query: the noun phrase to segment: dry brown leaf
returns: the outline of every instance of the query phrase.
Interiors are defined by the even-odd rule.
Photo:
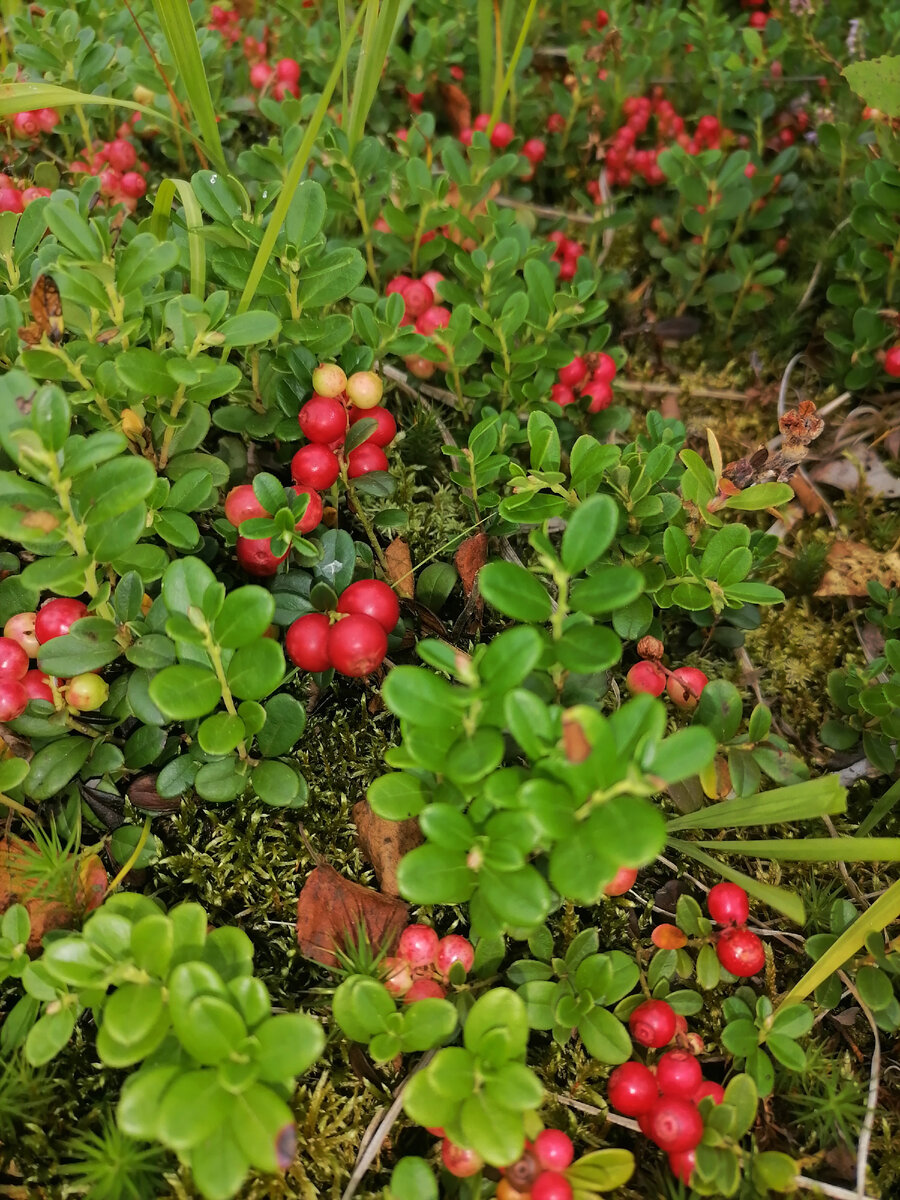
[[[397,536],[387,547],[385,551],[385,558],[387,565],[389,578],[399,596],[408,599],[413,599],[415,590],[415,584],[410,553],[407,543],[401,538]]]
[[[889,498],[900,498],[900,478],[892,473],[871,447],[865,447],[837,460],[818,464],[811,473],[812,480],[849,492],[858,490],[860,483],[860,467],[863,473],[863,482],[868,491],[874,495]]]
[[[64,334],[64,328],[60,292],[55,282],[49,275],[43,274],[37,278],[31,290],[29,301],[34,323],[18,331],[20,337],[29,344],[36,344],[45,333],[54,344],[61,342]]]
[[[867,597],[867,584],[870,580],[879,582],[888,589],[900,585],[900,553],[893,551],[882,554],[861,543],[845,540],[834,542],[826,558],[829,566],[816,593],[818,597],[840,596]]]
[[[458,135],[464,130],[472,128],[472,114],[471,103],[461,88],[451,83],[440,83],[439,89],[446,117],[454,132]]]
[[[310,874],[300,893],[297,908],[297,939],[301,954],[326,966],[337,966],[339,960],[334,952],[358,941],[360,924],[364,927],[373,949],[390,953],[408,919],[408,910],[405,903],[344,878],[329,866],[318,866]]]
[[[3,837],[0,841],[0,915],[14,903],[22,903],[26,909],[31,923],[31,930],[26,949],[32,957],[39,951],[44,934],[49,930],[72,927],[83,913],[97,907],[102,899],[109,879],[99,860],[94,855],[84,859],[80,869],[74,864],[71,879],[61,879],[50,892],[38,892],[42,885],[29,874],[30,866],[25,853],[38,851],[34,843],[22,840],[11,841]]]
[[[816,491],[806,480],[801,473],[797,473],[791,480],[791,485],[797,498],[807,515],[814,515],[822,511],[824,507],[824,503],[821,497]]]
[[[486,534],[479,532],[465,540],[459,547],[454,557],[454,561],[462,582],[466,596],[470,595],[473,589],[478,572],[487,560],[488,539]]]
[[[398,821],[387,820],[374,813],[366,800],[361,800],[353,806],[352,815],[362,853],[374,868],[381,892],[396,897],[400,895],[397,883],[397,868],[402,857],[409,851],[422,844],[423,838],[416,818]]]

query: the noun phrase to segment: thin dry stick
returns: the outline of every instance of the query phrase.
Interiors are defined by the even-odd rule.
[[[589,226],[597,222],[597,217],[575,212],[570,212],[556,207],[532,204],[502,195],[493,196],[493,202],[502,207],[521,211],[526,210],[531,212],[538,216],[554,220],[564,220],[573,224]]]
[[[698,387],[685,383],[678,384],[658,383],[647,381],[623,380],[617,378],[615,382],[616,387],[628,392],[646,392],[661,394],[676,392],[685,393],[694,396],[725,400],[746,401],[747,397],[745,392],[735,390]]]
[[[872,1060],[866,1110],[857,1149],[856,1200],[864,1200],[867,1162],[877,1109],[880,1077],[881,1052],[879,1031],[870,1010],[861,998],[855,985],[844,972],[838,971],[839,978],[855,999],[871,1028],[875,1042]]]

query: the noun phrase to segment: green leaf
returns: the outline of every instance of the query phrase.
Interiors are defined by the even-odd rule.
[[[574,610],[594,615],[601,615],[633,603],[644,590],[644,579],[642,573],[630,566],[602,567],[589,577],[575,584],[571,596],[571,605]]]
[[[324,1033],[319,1022],[302,1013],[277,1014],[252,1031],[256,1042],[255,1059],[261,1078],[272,1083],[294,1078],[306,1071],[321,1053],[325,1042]]]
[[[262,636],[271,624],[276,603],[270,591],[256,585],[246,585],[231,592],[227,595],[214,624],[214,637],[221,646],[233,649],[244,646]]]
[[[27,909],[23,905],[16,903],[10,906],[3,915],[0,925],[0,935],[11,943],[14,948],[27,943],[30,934],[31,924]]]
[[[305,781],[291,765],[273,760],[263,760],[253,769],[250,778],[251,785],[258,798],[265,803],[278,807],[297,807],[297,801],[305,802],[307,793]]]
[[[217,713],[203,720],[198,730],[198,739],[202,748],[206,753],[214,755],[224,755],[237,748],[245,735],[245,726],[240,717],[227,713]]]
[[[449,597],[458,580],[458,573],[452,564],[441,562],[434,562],[427,565],[419,575],[416,584],[416,600],[435,613],[439,612]]]
[[[736,1116],[734,1136],[738,1139],[744,1137],[755,1124],[758,1107],[758,1092],[753,1080],[750,1076],[744,1074],[736,1076],[730,1080],[725,1089],[724,1103],[735,1109]]]
[[[603,495],[593,495],[577,507],[569,518],[562,540],[561,549],[562,563],[571,575],[578,574],[602,556],[612,543],[618,523],[618,507],[611,497]]]
[[[529,572],[523,567],[503,561],[494,561],[481,568],[478,577],[480,591],[485,600],[504,615],[523,622],[544,623],[549,619],[552,609],[550,598],[544,586]]]
[[[153,985],[125,984],[117,989],[109,998],[103,1010],[103,1025],[116,1040],[126,1045],[135,1044],[147,1036],[155,1026],[163,1010],[164,1004],[161,987]]]
[[[613,1191],[625,1185],[634,1173],[634,1158],[631,1152],[623,1149],[608,1148],[591,1152],[576,1160],[565,1172],[566,1178],[575,1190],[578,1200],[599,1192]]]
[[[628,1060],[632,1053],[632,1044],[627,1028],[608,1010],[598,1005],[591,1009],[578,1023],[578,1030],[585,1048],[594,1059],[607,1064],[616,1065]]]
[[[536,410],[529,415],[527,426],[527,434],[530,447],[530,464],[533,470],[540,471],[555,472],[559,470],[560,462],[560,438],[555,424],[547,413]]]
[[[767,1024],[767,1034],[772,1033],[790,1038],[796,1038],[804,1036],[811,1030],[814,1022],[813,1012],[806,1005],[798,1004],[780,1010]]]
[[[177,1151],[187,1150],[203,1141],[224,1123],[231,1107],[232,1097],[221,1086],[214,1071],[208,1070],[184,1071],[164,1092],[157,1112],[156,1137],[165,1145]]]
[[[720,744],[730,741],[736,734],[741,724],[743,709],[741,697],[737,688],[727,680],[716,679],[709,682],[701,693],[694,720],[708,729]]]
[[[449,1040],[455,1031],[457,1023],[457,1015],[455,1007],[447,1000],[427,998],[405,1007],[403,1029],[401,1037],[401,1049],[404,1053],[425,1051]]]
[[[150,1067],[144,1066],[124,1081],[116,1109],[116,1122],[120,1130],[128,1136],[150,1141],[156,1137],[156,1126],[158,1110],[163,1096],[170,1085],[179,1074],[179,1067],[168,1064]]]
[[[421,781],[414,775],[404,772],[391,772],[378,778],[368,787],[367,798],[370,806],[377,815],[392,821],[401,821],[413,816],[418,816],[424,808],[426,801]]]
[[[351,975],[341,983],[334,993],[332,1011],[335,1020],[347,1037],[354,1041],[365,1043],[376,1033],[384,1031],[388,1028],[388,1020],[396,1011],[396,1005],[386,987],[378,981],[370,977],[359,975]]]
[[[90,739],[71,735],[56,740],[38,750],[31,761],[29,774],[24,783],[24,789],[27,796],[34,800],[46,800],[58,794],[79,771],[87,760],[93,745]]]
[[[466,1146],[476,1151],[488,1163],[495,1166],[506,1166],[519,1158],[524,1148],[524,1127],[521,1115],[490,1104],[483,1093],[477,1093],[464,1101],[460,1116],[460,1126]]]
[[[180,664],[165,668],[152,678],[149,685],[150,700],[169,718],[175,720],[188,720],[203,717],[214,709],[221,699],[221,687],[213,671],[205,667],[191,664]]]
[[[491,1062],[497,1063],[523,1057],[526,1051],[528,1036],[528,1023],[524,1002],[518,994],[506,988],[501,987],[492,989],[480,997],[470,1011],[464,1025],[463,1038],[465,1048],[477,1055],[484,1055],[498,1046],[498,1034],[501,1054],[491,1054]]]
[[[162,597],[166,607],[170,613],[187,615],[188,609],[192,607],[202,610],[203,602],[209,588],[217,582],[216,577],[211,570],[201,559],[194,557],[185,557],[174,560],[165,570],[162,581]]]
[[[275,313],[261,310],[254,310],[240,313],[226,320],[216,331],[224,337],[226,346],[244,346],[270,341],[281,329],[281,321]]]
[[[762,1193],[771,1190],[781,1192],[789,1192],[794,1190],[796,1177],[799,1169],[797,1162],[786,1154],[775,1151],[762,1151],[755,1154],[751,1160],[751,1172],[754,1183]]]
[[[652,754],[644,759],[642,764],[645,770],[664,779],[667,783],[677,782],[696,774],[711,762],[715,754],[716,742],[708,730],[700,725],[679,730],[654,747]]]
[[[294,697],[286,693],[278,693],[265,703],[265,723],[257,734],[257,746],[260,754],[266,757],[277,757],[289,753],[300,740],[306,725],[306,712],[302,703]]]
[[[74,1030],[76,1015],[76,1008],[71,1004],[51,1014],[46,1014],[39,1018],[29,1032],[24,1044],[24,1054],[28,1063],[36,1067],[44,1065],[57,1055],[68,1042]]]
[[[900,117],[900,55],[884,55],[866,61],[852,62],[843,68],[842,73],[853,90],[862,97],[867,105],[879,110],[889,117],[896,118]]]
[[[408,1156],[401,1159],[394,1168],[391,1175],[388,1193],[389,1200],[409,1200],[414,1197],[418,1200],[438,1200],[438,1192],[437,1183],[427,1162],[421,1158]]]
[[[191,1148],[188,1159],[194,1183],[206,1200],[230,1200],[239,1190],[250,1168],[250,1161],[235,1139],[223,1135],[222,1130],[217,1129],[209,1136]]]
[[[175,1033],[185,1050],[197,1061],[205,1065],[216,1064],[237,1049],[247,1032],[244,1022],[236,1008],[226,1000],[217,996],[199,995],[184,1005],[172,1003],[171,1016]]]
[[[396,716],[417,725],[443,730],[456,727],[460,720],[459,713],[466,701],[466,695],[459,689],[455,689],[445,680],[422,668],[401,665],[390,672],[382,688],[382,696],[389,709]]]
[[[250,644],[239,647],[226,670],[226,679],[233,694],[241,699],[259,700],[275,690],[281,682],[285,668],[283,652],[279,643],[269,638],[259,638]]]
[[[146,459],[132,455],[128,455],[110,461],[79,477],[73,490],[84,518],[93,523],[119,516],[146,499],[156,482],[156,473],[151,463]]]
[[[465,903],[470,899],[478,878],[467,864],[465,853],[452,853],[437,845],[425,845],[411,850],[401,859],[398,869],[398,885],[401,895],[415,903],[442,904]]]

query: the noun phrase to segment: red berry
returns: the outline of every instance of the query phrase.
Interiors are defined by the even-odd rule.
[[[347,427],[347,411],[343,404],[337,399],[314,395],[301,408],[298,417],[298,422],[303,433],[310,442],[327,444],[344,435]]]
[[[895,378],[900,377],[900,344],[892,347],[886,352],[884,362],[884,368],[886,373]]]
[[[533,1149],[541,1166],[547,1171],[562,1172],[571,1164],[574,1156],[574,1148],[570,1138],[564,1132],[553,1129],[544,1129],[535,1139]]]
[[[752,12],[749,18],[749,26],[757,30],[765,28],[769,18],[767,14],[762,12]]]
[[[549,133],[558,133],[563,131],[566,125],[566,121],[563,115],[559,113],[552,113],[547,117],[546,127]]]
[[[431,305],[415,322],[416,331],[426,337],[432,336],[438,329],[447,327],[451,317],[450,310],[440,305]]]
[[[645,1133],[659,1148],[668,1153],[675,1153],[694,1149],[699,1143],[703,1134],[703,1121],[695,1105],[689,1100],[672,1096],[661,1096],[643,1117],[642,1128]]]
[[[444,1166],[452,1175],[461,1178],[465,1178],[478,1174],[484,1162],[476,1152],[456,1145],[445,1138],[441,1146],[441,1155]]]
[[[643,1002],[632,1013],[629,1019],[629,1026],[633,1037],[640,1044],[648,1047],[659,1048],[668,1044],[674,1036],[676,1027],[676,1013],[666,1001],[652,999]]]
[[[22,612],[8,619],[3,629],[3,637],[18,643],[30,658],[38,657],[39,644],[34,634],[36,613],[32,612]]]
[[[26,206],[39,198],[49,197],[52,193],[50,188],[36,187],[27,187],[21,193],[23,202]]]
[[[662,1055],[656,1067],[656,1076],[659,1089],[665,1095],[691,1097],[696,1088],[702,1083],[702,1070],[698,1061],[692,1054],[682,1050],[671,1050]]]
[[[29,670],[24,676],[21,681],[23,687],[29,700],[36,699],[45,700],[53,704],[53,693],[49,683],[49,677],[37,670]]]
[[[430,270],[424,274],[421,278],[424,283],[431,288],[437,298],[439,284],[445,281],[445,276],[440,272],[436,270]]]
[[[576,402],[576,397],[574,391],[569,387],[561,383],[557,383],[551,387],[550,400],[562,406],[566,406]]]
[[[693,710],[697,705],[701,694],[709,679],[700,669],[689,667],[681,667],[672,672],[667,679],[666,690],[670,698],[677,707],[685,711]]]
[[[623,1115],[634,1117],[648,1111],[658,1097],[659,1091],[655,1076],[651,1070],[642,1063],[631,1061],[616,1067],[610,1075],[607,1087],[607,1095],[610,1106]]]
[[[340,474],[340,464],[335,454],[325,446],[317,443],[311,443],[297,450],[291,461],[291,475],[297,485],[312,488],[317,491],[322,491],[332,486]]]
[[[476,131],[486,131],[490,123],[490,114],[482,113],[477,115],[473,124],[473,129]]]
[[[346,676],[360,678],[371,674],[382,662],[387,652],[387,635],[379,623],[366,615],[353,613],[344,617],[330,628],[327,646],[328,654],[335,669]]]
[[[290,661],[303,670],[314,672],[324,672],[332,666],[327,650],[327,643],[330,626],[329,618],[323,613],[310,613],[297,618],[288,629],[285,640],[285,649]]]
[[[692,1094],[691,1098],[695,1104],[699,1104],[702,1099],[709,1096],[717,1106],[724,1101],[724,1088],[719,1084],[713,1081],[707,1081],[703,1080],[698,1086]]]
[[[42,645],[54,638],[68,634],[71,626],[87,614],[87,608],[80,600],[68,598],[54,598],[43,605],[37,612],[35,622],[35,638]]]
[[[402,275],[398,275],[391,280],[387,285],[384,292],[388,296],[396,292],[403,294],[407,286],[413,281],[408,276]]]
[[[572,1200],[573,1190],[571,1185],[563,1174],[550,1171],[543,1171],[536,1179],[532,1185],[530,1193],[531,1200]]]
[[[695,1168],[696,1162],[696,1155],[694,1148],[687,1150],[668,1154],[668,1163],[674,1175],[685,1185],[689,1185],[691,1176]]]
[[[431,288],[422,280],[411,280],[402,293],[406,308],[406,313],[411,317],[415,318],[420,316],[434,304],[434,294]]]
[[[25,711],[29,698],[28,694],[21,681],[7,677],[0,679],[0,722],[7,722],[18,718]]]
[[[269,538],[262,538],[252,539],[238,536],[236,546],[236,554],[239,564],[248,574],[259,577],[273,576],[277,571],[277,566],[287,558],[287,551],[277,558],[271,551]]]
[[[365,440],[383,448],[388,446],[393,440],[397,432],[396,421],[390,412],[384,407],[378,405],[372,408],[364,409],[353,407],[350,410],[349,422],[351,426],[362,419],[372,419],[376,421],[376,427]]]
[[[581,395],[591,399],[587,410],[593,414],[604,410],[612,404],[614,398],[612,389],[609,383],[597,380],[593,380],[581,388]]]
[[[252,485],[248,484],[234,486],[225,499],[224,510],[226,518],[237,529],[243,521],[254,518],[261,518],[269,515],[254,493]]]
[[[21,213],[24,209],[24,201],[22,192],[18,189],[13,187],[0,188],[0,212],[6,212]]]
[[[112,168],[108,168],[100,173],[100,190],[103,195],[109,198],[116,197],[121,190],[122,178],[122,174]]]
[[[35,114],[40,128],[43,132],[51,132],[59,122],[60,118],[56,109],[52,108],[43,108],[38,110]]]
[[[147,192],[147,185],[145,179],[138,172],[130,171],[123,175],[121,182],[121,189],[124,194],[130,198],[135,199],[139,199]]]
[[[604,894],[608,896],[616,896],[624,894],[634,886],[638,873],[637,869],[626,867],[621,867],[613,878],[604,889]]]
[[[387,584],[375,579],[363,579],[350,584],[341,594],[338,604],[338,611],[344,613],[361,613],[378,622],[388,634],[396,627],[400,614],[398,598],[394,590]]]
[[[632,694],[646,693],[656,697],[660,696],[666,687],[666,675],[656,663],[642,660],[635,664],[629,671],[626,677],[626,686]]]
[[[41,130],[40,124],[38,119],[37,112],[29,111],[25,111],[14,114],[13,122],[13,126],[16,133],[20,136],[32,138],[37,137]]]
[[[447,996],[443,986],[434,979],[422,978],[414,981],[404,997],[406,1004],[426,999],[443,999]]]
[[[121,172],[129,172],[137,160],[137,153],[134,146],[129,141],[118,138],[107,144],[106,157],[110,166]]]
[[[268,82],[273,74],[272,66],[265,62],[257,62],[250,68],[249,77],[251,85],[254,89],[261,90]]]
[[[7,678],[20,679],[24,677],[29,667],[29,657],[26,651],[17,640],[2,636],[0,640],[0,676]]]
[[[614,359],[608,354],[602,352],[597,355],[597,360],[592,373],[592,378],[595,380],[610,383],[615,378],[617,371],[617,367]]]
[[[601,9],[596,12],[595,23],[597,29],[601,29],[605,28],[609,21],[609,14],[604,10]]]
[[[444,976],[448,975],[452,966],[457,962],[461,963],[466,973],[472,968],[475,956],[474,946],[468,940],[460,935],[450,934],[440,940],[434,959],[434,964],[437,970]]]
[[[432,927],[420,924],[413,924],[406,927],[400,936],[397,948],[397,955],[414,967],[422,967],[431,965],[435,958],[439,944],[439,937]]]
[[[411,374],[420,379],[428,379],[433,375],[437,365],[421,356],[412,355],[406,357],[404,361],[407,368]]]
[[[546,156],[546,145],[541,139],[533,138],[526,141],[522,147],[521,153],[531,162],[533,166],[537,166]]]
[[[323,503],[319,493],[312,489],[295,485],[294,490],[297,495],[306,495],[308,499],[307,507],[303,515],[295,526],[295,530],[302,534],[310,532],[316,528],[321,523],[323,512]]]
[[[586,378],[588,369],[584,359],[580,356],[576,355],[569,363],[558,371],[558,383],[574,388],[578,386]]]
[[[498,122],[491,133],[490,137],[491,145],[498,149],[504,149],[511,143],[515,136],[512,126],[505,122]]]
[[[301,71],[300,63],[295,59],[287,57],[280,60],[276,65],[275,71],[276,77],[279,81],[295,84],[299,82]]]
[[[716,944],[716,951],[720,964],[733,975],[740,977],[749,977],[756,974],[763,969],[765,962],[764,946],[760,938],[750,930],[733,927],[729,927],[722,931]]]
[[[352,480],[377,471],[387,471],[389,464],[383,449],[370,441],[366,441],[348,455],[348,475]]]
[[[734,882],[722,881],[711,888],[707,897],[707,906],[711,919],[720,925],[744,924],[749,916],[749,899],[746,891]]]

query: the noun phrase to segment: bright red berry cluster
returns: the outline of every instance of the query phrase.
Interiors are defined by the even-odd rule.
[[[617,372],[617,367],[613,357],[603,352],[584,355],[577,355],[567,364],[558,370],[558,381],[551,389],[550,399],[561,406],[567,406],[582,398],[588,398],[588,411],[594,413],[602,411],[613,403],[612,382]]]
[[[85,151],[83,157],[70,163],[69,170],[74,174],[84,173],[100,177],[100,193],[111,204],[121,204],[133,212],[137,202],[147,191],[146,175],[149,170],[149,163],[139,159],[137,148],[132,140],[133,126],[140,118],[140,114],[136,113],[120,125],[115,139],[99,143],[92,149]]]
[[[445,983],[454,964],[458,962],[466,973],[472,968],[475,954],[473,944],[460,935],[453,934],[440,938],[430,926],[413,924],[406,927],[400,935],[396,955],[387,957],[383,963],[388,973],[385,983],[389,991],[409,1003],[428,998],[445,998]]]
[[[401,326],[411,326],[423,336],[433,339],[439,347],[441,343],[439,331],[447,327],[451,317],[451,311],[446,305],[437,303],[440,285],[445,278],[439,271],[431,270],[418,279],[405,275],[399,275],[390,280],[385,289],[387,296],[396,293],[402,297],[404,304],[404,314],[400,322]],[[416,378],[427,379],[431,377],[439,364],[418,355],[409,355],[404,359],[406,367]]]
[[[240,14],[237,9],[224,9],[218,5],[212,5],[210,12],[210,27],[215,30],[228,42],[233,45],[240,41],[242,34]]]
[[[658,697],[665,691],[676,707],[684,711],[692,711],[697,705],[704,689],[709,681],[705,673],[697,668],[683,667],[670,670],[660,664],[665,648],[656,638],[643,638],[638,645],[638,651],[643,657],[631,667],[626,677],[626,686],[633,695],[643,693]]]
[[[41,197],[49,196],[51,192],[50,188],[31,186],[20,187],[16,181],[5,173],[0,173],[0,212],[6,212],[21,213],[28,204]]]
[[[554,247],[550,258],[560,264],[559,280],[569,280],[573,278],[576,272],[579,260],[585,255],[585,249],[582,243],[576,240],[567,238],[561,231],[552,231],[547,239]]]
[[[251,86],[259,92],[270,90],[272,95],[276,100],[281,101],[288,95],[299,98],[301,94],[299,84],[301,70],[299,62],[293,58],[287,57],[277,61],[274,66],[264,58],[260,58],[251,65],[249,75]],[[255,42],[256,51],[261,47],[265,50],[265,43]],[[255,39],[245,39],[245,54],[247,50],[247,44]]]
[[[288,628],[285,644],[287,655],[296,666],[311,672],[322,672],[332,668],[345,676],[361,678],[370,674],[380,666],[387,652],[387,636],[395,627],[399,618],[399,602],[392,588],[379,580],[365,579],[350,584],[339,596],[337,610],[331,613],[313,612],[300,617]]]
[[[707,905],[710,917],[717,924],[725,926],[717,938],[716,951],[721,967],[736,977],[748,977],[759,973],[765,967],[765,951],[761,939],[745,926],[749,916],[749,899],[745,890],[738,885],[727,881],[722,881],[711,888],[707,898]]]
[[[13,132],[15,136],[31,140],[38,140],[42,134],[52,132],[60,121],[57,109],[49,108],[21,111],[15,114],[12,120]]]

